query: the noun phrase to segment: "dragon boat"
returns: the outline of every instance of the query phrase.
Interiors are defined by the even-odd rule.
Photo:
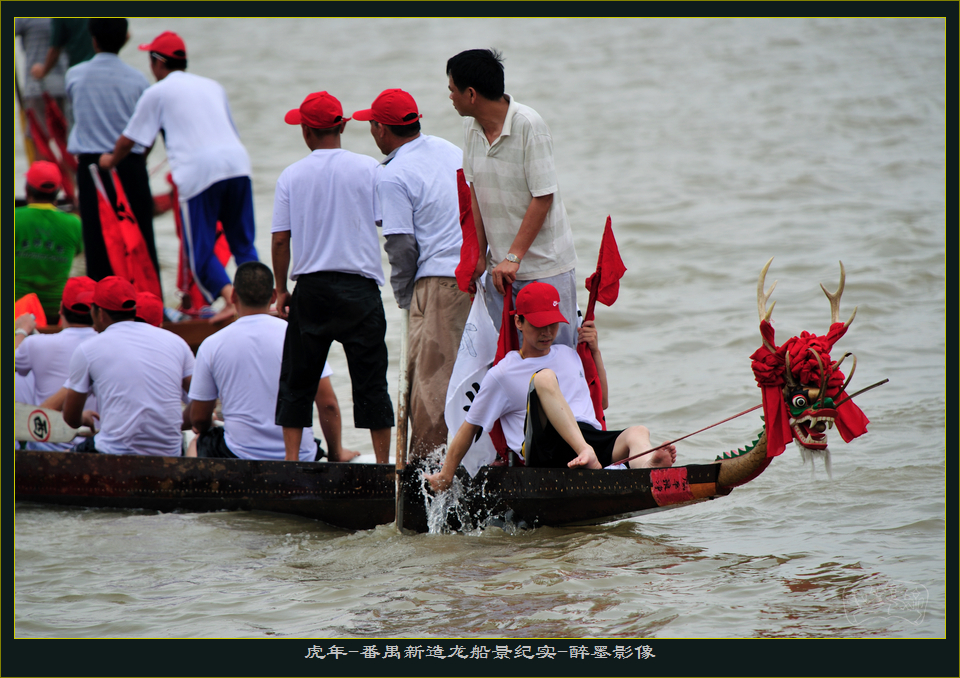
[[[709,463],[657,468],[604,470],[485,466],[472,478],[460,467],[455,491],[433,496],[424,483],[422,468],[412,464],[399,470],[392,464],[342,464],[104,455],[63,452],[17,451],[15,458],[16,500],[63,505],[197,512],[227,510],[266,511],[312,518],[343,529],[358,530],[395,522],[402,531],[415,532],[478,529],[487,525],[508,523],[522,527],[599,524],[716,499],[759,476],[792,438],[804,456],[819,455],[829,462],[827,431],[835,427],[846,443],[866,432],[867,419],[846,392],[856,366],[855,358],[848,378],[839,369],[845,357],[834,362],[828,353],[849,327],[857,311],[845,323],[840,321],[839,303],[846,278],[842,262],[838,291],[831,293],[821,285],[831,305],[831,324],[825,336],[803,332],[777,347],[767,305],[776,283],[765,292],[763,283],[772,258],[761,271],[757,291],[762,346],[751,356],[754,374],[762,392],[764,428],[749,446],[722,454]]]

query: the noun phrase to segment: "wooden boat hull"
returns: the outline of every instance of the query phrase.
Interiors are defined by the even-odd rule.
[[[17,451],[15,459],[16,500],[90,507],[138,508],[165,511],[204,512],[226,510],[268,511],[308,517],[345,529],[369,529],[395,520],[395,468],[389,464],[338,464],[93,454],[62,452]]]
[[[462,469],[458,472],[461,488],[458,499],[439,516],[432,515],[443,502],[426,491],[420,469],[410,466],[401,471],[402,488],[397,502],[397,472],[392,464],[348,464],[260,461],[50,452],[19,451],[15,452],[16,500],[65,505],[198,512],[229,510],[269,511],[312,518],[340,528],[360,530],[395,522],[399,508],[400,528],[407,532],[456,531],[507,523],[520,527],[563,526],[598,524],[688,505],[730,494],[731,489],[718,483],[723,465],[718,463],[657,469],[606,470],[485,467],[472,479]]]
[[[474,529],[493,523],[507,522],[520,527],[565,526],[599,524],[692,504],[730,494],[731,489],[717,485],[721,464],[677,466],[670,469],[631,469],[618,471],[484,466],[473,479],[460,469],[458,473],[461,489],[458,501],[441,515],[436,515],[429,509],[418,469],[408,467],[401,472],[404,487],[399,508],[402,529],[413,532],[425,532],[439,527],[453,530]]]

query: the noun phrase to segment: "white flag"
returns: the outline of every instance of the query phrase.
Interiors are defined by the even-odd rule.
[[[477,290],[470,313],[466,322],[456,360],[448,387],[445,410],[445,421],[452,438],[464,422],[466,414],[479,389],[479,384],[492,365],[496,354],[498,334],[487,308],[482,277],[477,283]],[[482,466],[490,464],[496,459],[496,451],[488,434],[481,434],[480,439],[474,442],[461,462],[472,478]]]

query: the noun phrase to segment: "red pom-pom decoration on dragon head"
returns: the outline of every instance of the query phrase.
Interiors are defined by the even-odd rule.
[[[827,447],[827,431],[835,425],[841,437],[847,442],[865,433],[868,420],[859,407],[843,395],[855,370],[857,360],[854,356],[849,378],[845,378],[839,367],[848,354],[835,362],[829,356],[833,346],[845,333],[856,315],[856,308],[847,323],[840,322],[839,305],[845,282],[845,273],[842,261],[839,287],[833,294],[820,284],[831,305],[831,324],[827,333],[819,336],[805,331],[777,347],[770,319],[776,301],[767,310],[767,304],[776,285],[776,281],[764,292],[765,277],[773,258],[763,268],[758,281],[757,295],[761,334],[763,346],[751,355],[753,370],[762,395],[768,458],[781,454],[791,437],[797,443],[805,459],[813,453],[823,453],[829,470],[829,459]]]

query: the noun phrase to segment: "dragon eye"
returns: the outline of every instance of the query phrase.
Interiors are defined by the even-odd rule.
[[[807,406],[808,402],[806,395],[803,393],[794,394],[791,398],[791,403],[794,408],[804,408]]]

